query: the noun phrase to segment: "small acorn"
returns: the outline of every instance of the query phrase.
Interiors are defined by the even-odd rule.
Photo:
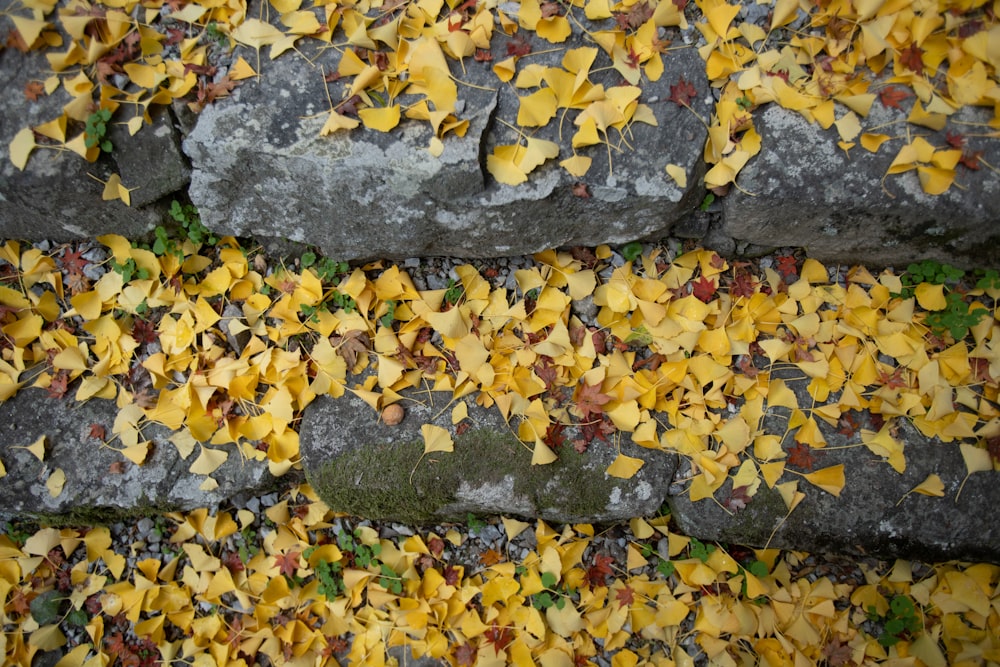
[[[382,410],[381,417],[382,421],[387,425],[394,426],[400,423],[404,416],[404,410],[400,404],[391,404]]]

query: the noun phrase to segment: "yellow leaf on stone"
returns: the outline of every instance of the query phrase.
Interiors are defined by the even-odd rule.
[[[231,67],[229,71],[229,75],[232,80],[241,80],[257,76],[257,72],[253,68],[241,55]]]
[[[232,31],[231,36],[238,42],[258,50],[264,46],[272,44],[284,37],[284,33],[277,28],[258,19],[252,18],[243,21],[236,29]],[[188,5],[203,8],[198,5]]]
[[[619,453],[613,463],[607,468],[606,473],[610,476],[622,479],[628,479],[634,476],[643,466],[645,462],[641,459],[627,456],[623,454]]]
[[[845,484],[844,464],[837,464],[802,476],[812,484],[835,496],[839,496]]]
[[[28,159],[36,144],[34,137],[34,132],[29,128],[22,128],[14,137],[9,146],[10,157],[13,164],[20,170],[24,170]]]
[[[583,177],[589,169],[592,163],[592,158],[587,156],[579,155],[574,155],[573,157],[562,160],[559,164],[570,174],[578,178]]]
[[[675,164],[668,164],[665,168],[667,173],[681,189],[687,188],[687,171],[682,167]]]
[[[502,517],[502,520],[507,538],[509,540],[513,540],[532,524],[529,523],[510,518]]]
[[[189,468],[189,472],[194,474],[207,475],[211,474],[223,464],[228,458],[229,454],[226,450],[209,448],[202,445],[200,454]]]
[[[424,443],[424,453],[437,452],[452,452],[454,448],[454,443],[449,431],[442,427],[431,424],[425,424],[421,426],[421,433]]]
[[[917,493],[928,496],[941,497],[945,496],[944,489],[944,485],[938,474],[930,474],[925,480],[911,490],[911,492]]]
[[[400,105],[396,104],[388,107],[372,108],[359,109],[358,114],[361,120],[367,128],[383,132],[388,132],[398,125],[401,117],[401,109]]]
[[[345,116],[335,111],[331,110],[327,119],[320,131],[320,136],[327,136],[339,130],[350,130],[359,126],[361,122],[356,119]]]
[[[546,465],[557,460],[557,455],[543,442],[539,439],[536,439],[533,448],[531,464],[534,465]]]
[[[877,152],[881,145],[891,138],[890,135],[869,133],[863,133],[860,138],[860,142],[863,148],[873,153]]]
[[[46,436],[42,435],[30,445],[21,447],[14,447],[18,449],[25,449],[30,452],[40,461],[44,461],[46,444]]]
[[[127,458],[137,465],[142,465],[148,455],[150,443],[148,442],[141,442],[121,450],[121,453]]]
[[[46,482],[46,486],[50,495],[54,498],[60,495],[64,487],[66,480],[66,476],[64,472],[61,468],[56,468],[51,474]]]

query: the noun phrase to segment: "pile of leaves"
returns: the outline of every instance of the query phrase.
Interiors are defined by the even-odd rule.
[[[647,665],[770,665],[826,664],[832,666],[920,664],[935,667],[992,664],[1000,659],[1000,565],[947,563],[931,566],[899,560],[892,564],[865,561],[849,567],[819,562],[801,553],[731,548],[703,543],[671,532],[667,519],[633,520],[620,551],[599,548],[609,540],[587,524],[558,527],[503,518],[499,544],[463,562],[458,555],[469,536],[463,526],[448,526],[389,539],[370,526],[336,516],[305,487],[299,487],[259,517],[246,510],[176,514],[155,520],[158,552],[149,551],[150,534],[126,533],[114,540],[108,527],[27,529],[9,524],[0,536],[0,590],[3,652],[8,664],[28,665],[44,651],[62,652],[58,665],[114,665],[148,667],[158,664],[223,665],[273,664],[299,666],[395,664],[388,650],[396,646],[458,666],[520,664],[594,666],[598,655],[617,667]]]
[[[98,443],[121,451],[123,465],[142,465],[151,450],[142,426],[154,421],[176,432],[170,441],[209,490],[218,484],[210,475],[231,455],[267,462],[272,474],[281,476],[299,461],[298,418],[316,396],[354,393],[377,411],[404,400],[405,390],[425,388],[456,398],[473,394],[482,406],[498,410],[540,466],[556,460],[562,447],[618,446],[624,436],[645,447],[678,453],[692,462],[691,500],[711,498],[729,478],[746,503],[764,483],[780,492],[791,512],[804,495],[798,486],[805,482],[838,496],[845,482],[843,465],[801,470],[826,443],[822,428],[834,425],[901,474],[906,469],[905,443],[896,436],[896,420],[907,419],[923,433],[960,446],[969,474],[996,470],[1000,456],[998,278],[996,271],[968,273],[932,262],[874,276],[862,267],[832,273],[816,261],[785,254],[760,272],[699,248],[672,258],[659,246],[642,255],[638,244],[625,249],[630,260],[615,268],[610,247],[539,252],[532,267],[515,271],[516,290],[493,284],[472,265],[461,265],[448,289],[417,290],[407,272],[379,261],[355,267],[307,252],[294,267],[270,259],[228,237],[208,243],[166,238],[145,249],[111,234],[85,253],[69,244],[47,252],[8,241],[0,249],[0,401],[28,385],[77,400],[115,400],[121,413]],[[426,451],[451,452],[453,441],[446,428],[424,425]],[[619,453],[606,473],[623,479],[636,474],[644,461]],[[598,307],[595,321],[585,323],[574,314],[573,303],[588,298]],[[941,480],[932,474],[915,491],[942,496]],[[769,414],[787,416],[783,434],[763,427]]]
[[[666,28],[688,29],[688,14],[695,18],[708,79],[719,92],[704,153],[709,169],[704,185],[719,194],[725,193],[747,161],[761,149],[761,137],[754,128],[754,111],[773,102],[827,129],[836,127],[840,148],[877,151],[887,143],[901,146],[886,175],[915,170],[926,193],[941,194],[955,183],[956,169],[988,167],[976,142],[996,137],[1000,105],[998,81],[1000,26],[993,5],[985,0],[920,3],[774,0],[767,18],[741,19],[741,5],[719,0],[654,0],[614,3],[603,0],[525,0],[515,3],[402,0],[348,3],[269,0],[251,18],[244,1],[206,2],[175,0],[80,1],[59,9],[47,0],[26,0],[5,14],[14,27],[7,32],[5,48],[45,51],[52,73],[30,81],[23,92],[29,104],[48,94],[69,97],[59,117],[19,131],[9,146],[12,163],[23,169],[36,147],[70,150],[91,161],[114,148],[105,136],[109,122],[125,124],[132,135],[150,120],[149,109],[184,97],[195,112],[229,93],[242,80],[259,76],[261,50],[267,46],[270,58],[301,52],[304,41],[319,47],[317,75],[327,83],[329,109],[321,135],[363,127],[389,133],[405,119],[429,123],[434,132],[428,150],[440,156],[448,135],[464,136],[469,120],[460,118],[459,90],[468,60],[493,63],[498,86],[511,84],[519,96],[515,143],[496,145],[486,164],[500,183],[523,184],[534,169],[562,154],[561,167],[581,179],[592,165],[589,150],[627,151],[629,129],[634,122],[658,124],[653,110],[643,100],[643,83],[660,80],[671,44]],[[531,55],[562,48],[575,30],[595,45],[568,49],[558,66],[543,67]],[[568,147],[532,136],[537,129],[553,122],[573,124]],[[994,107],[993,117],[979,126],[949,120],[965,106]],[[899,110],[898,122],[863,124],[877,98],[884,107]],[[670,101],[686,107],[699,90],[682,78],[671,86]],[[910,133],[912,128],[947,129],[947,146]],[[665,165],[665,175],[684,185],[688,175],[677,165]],[[622,85],[596,83],[591,74],[611,70]],[[104,196],[128,199],[128,190],[116,182]],[[241,55],[224,68],[235,47],[257,61],[253,66]]]

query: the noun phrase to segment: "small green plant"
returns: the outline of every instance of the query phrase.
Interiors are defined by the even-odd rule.
[[[893,646],[906,636],[913,637],[922,627],[919,619],[916,614],[916,608],[914,604],[908,597],[901,595],[896,595],[890,602],[889,610],[884,617],[879,615],[874,606],[869,607],[867,614],[869,620],[882,624],[882,631],[877,641],[886,648]]]
[[[338,596],[342,595],[345,591],[342,575],[342,565],[338,562],[329,562],[324,559],[320,559],[315,568],[315,572],[319,582],[318,592],[330,601],[336,600]],[[310,552],[308,549],[305,554],[307,559]]]
[[[206,227],[202,223],[197,208],[190,204],[184,205],[173,199],[169,212],[170,216],[182,226],[181,236],[199,245],[205,244],[214,245],[220,240]]]
[[[748,572],[758,578],[763,578],[769,575],[769,571],[767,565],[762,561],[758,560],[754,560],[747,568],[739,567],[739,572],[741,573]],[[746,597],[748,593],[748,585],[746,577],[744,577],[741,588],[741,596]]]
[[[453,279],[449,278],[447,287],[444,296],[445,301],[449,304],[453,306],[458,304],[464,295],[464,287],[461,282],[457,282]]]
[[[976,288],[984,290],[1000,290],[1000,273],[996,270],[991,269],[986,271],[980,270],[977,271],[978,279],[976,283]]]
[[[745,111],[749,109],[753,104],[752,100],[748,97],[742,96],[735,101],[740,109]]]
[[[227,41],[227,35],[219,29],[217,22],[213,21],[206,26],[206,34],[207,38],[221,46],[225,45]]]
[[[714,201],[716,197],[713,193],[710,192],[705,195],[702,202],[699,207],[702,212],[707,211]]]
[[[362,568],[367,568],[374,564],[381,565],[378,560],[381,550],[381,544],[367,545],[360,541],[361,537],[360,531],[356,530],[351,534],[340,529],[337,536],[337,542],[341,551],[348,552],[353,558],[354,564]]]
[[[946,307],[942,310],[928,313],[925,322],[935,335],[942,337],[947,333],[956,341],[962,340],[968,333],[970,328],[976,325],[989,311],[984,308],[970,309],[960,294],[956,292],[951,292],[946,295]]]
[[[902,288],[900,293],[891,295],[905,299],[912,298],[915,294],[915,288],[922,283],[928,283],[938,285],[955,284],[961,280],[965,274],[961,269],[932,260],[925,260],[918,263],[912,263],[907,266],[906,270],[900,277]]]
[[[112,258],[111,265],[112,270],[122,275],[123,280],[126,284],[135,278],[144,280],[149,278],[148,271],[144,268],[139,268],[133,258],[129,257],[124,263],[119,263]]]
[[[86,121],[84,136],[85,148],[90,148],[99,147],[101,151],[109,153],[113,150],[113,146],[111,142],[107,137],[108,127],[112,114],[109,109],[99,109],[89,115]]]
[[[705,564],[716,548],[714,545],[704,543],[695,538],[691,538],[689,549],[689,553],[691,557],[700,560]]]
[[[656,569],[665,579],[671,577],[675,571],[675,564],[669,560],[664,559],[660,559],[657,565]]]
[[[624,245],[621,250],[622,255],[626,261],[633,262],[641,256],[642,252],[642,243],[635,241]]]
[[[379,321],[382,326],[387,328],[391,327],[395,317],[396,302],[393,300],[385,301],[388,311],[380,317]]]
[[[467,515],[467,525],[470,531],[477,532],[482,530],[486,526],[485,522],[477,517],[477,516],[470,512]]]
[[[384,563],[380,563],[380,570],[382,574],[378,580],[379,585],[391,593],[397,595],[401,595],[403,590],[403,585],[402,578],[389,566]]]
[[[556,588],[557,579],[556,575],[550,572],[542,572],[540,577],[544,590],[531,596],[532,605],[539,611],[545,610],[553,606],[557,609],[562,610],[565,606],[566,598],[574,592],[564,586]]]

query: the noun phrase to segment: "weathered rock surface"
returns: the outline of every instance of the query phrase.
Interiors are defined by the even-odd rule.
[[[1000,503],[1000,472],[983,472],[968,476],[959,446],[925,436],[904,418],[895,421],[895,439],[904,443],[905,469],[901,474],[861,443],[860,433],[847,434],[820,419],[816,420],[828,446],[812,450],[814,460],[811,470],[786,460],[786,468],[803,474],[843,464],[846,485],[837,497],[799,478],[797,489],[806,495],[790,514],[779,491],[763,484],[743,509],[730,504],[734,511],[723,508],[732,495],[731,479],[710,499],[692,502],[686,493],[674,493],[667,501],[681,531],[700,539],[727,542],[756,547],[786,548],[814,552],[912,558],[934,561],[951,559],[1000,562],[1000,523],[989,509]],[[785,434],[790,410],[772,407],[762,426],[767,434]],[[910,492],[932,474],[938,474],[944,486],[943,498]],[[802,383],[789,383],[799,397],[800,406],[813,404]],[[691,464],[684,460],[677,470],[678,481],[691,477]],[[783,444],[786,450],[796,445],[789,434]],[[796,477],[785,472],[782,482],[795,481]],[[861,426],[874,431],[871,423]]]
[[[560,452],[558,461],[545,465],[531,465],[531,451],[513,435],[497,409],[478,408],[472,398],[458,399],[467,402],[469,415],[460,435],[451,423],[447,394],[410,395],[405,404],[406,416],[400,425],[387,426],[363,400],[350,393],[339,399],[323,397],[306,408],[300,432],[300,447],[307,478],[331,509],[372,518],[418,521],[465,520],[468,514],[497,514],[536,517],[555,522],[605,522],[654,514],[663,503],[676,466],[676,456],[640,447],[622,437],[621,452],[645,460],[645,465],[630,479],[613,478],[604,472],[617,456],[617,448],[598,442],[581,455],[568,446]],[[449,430],[454,440],[454,451],[425,454],[421,428],[429,423]]]
[[[205,109],[183,146],[193,165],[190,194],[208,227],[230,234],[285,239],[316,245],[332,257],[345,258],[445,255],[472,257],[524,254],[567,244],[622,243],[639,238],[661,235],[701,201],[702,151],[707,131],[696,114],[669,101],[670,87],[682,78],[693,83],[700,96],[691,105],[702,117],[711,112],[711,99],[702,61],[694,49],[674,51],[664,58],[666,71],[657,83],[643,81],[641,102],[650,104],[659,126],[633,122],[620,147],[590,146],[577,151],[595,160],[582,181],[588,187],[590,198],[573,195],[574,178],[557,164],[571,155],[568,138],[575,130],[572,110],[559,128],[558,118],[532,136],[561,142],[561,154],[533,172],[527,183],[514,187],[497,183],[486,171],[487,156],[497,144],[516,143],[517,92],[499,82],[487,63],[467,61],[463,71],[453,62],[453,73],[459,81],[459,117],[471,121],[465,137],[445,136],[443,154],[437,159],[427,151],[432,135],[429,123],[405,120],[388,135],[363,128],[320,137],[329,107],[327,87],[317,68],[334,71],[338,61],[332,48],[312,63],[286,56],[266,65],[261,82],[243,84],[230,99]],[[687,173],[687,188],[679,188],[664,170],[668,162],[680,165]],[[622,81],[616,71],[593,73],[592,81],[612,87]],[[532,57],[532,64],[558,65],[565,49]],[[506,39],[498,38],[493,48],[498,61],[506,56]],[[560,47],[592,46],[579,38]],[[614,145],[620,139],[612,129],[610,139]],[[537,52],[552,45],[539,41]]]
[[[795,112],[771,105],[754,115],[755,125],[762,137],[762,151],[741,171],[735,188],[723,199],[725,232],[738,240],[765,245],[787,245],[806,248],[809,255],[821,261],[903,266],[922,259],[937,259],[969,268],[1000,265],[1000,231],[996,226],[1000,202],[1000,180],[992,169],[982,166],[975,171],[958,164],[956,184],[939,196],[928,195],[921,187],[917,171],[885,176],[900,148],[908,142],[905,132],[884,144],[876,154],[858,145],[846,152],[837,146],[837,128],[824,131]],[[906,114],[874,104],[864,127],[902,127]],[[970,137],[967,151],[983,151],[983,159],[991,165],[1000,162],[1000,142]],[[910,139],[921,136],[938,149],[947,149],[946,132],[962,132],[963,126],[955,124],[938,133],[920,127],[910,132]],[[979,110],[967,107],[956,114],[951,122],[982,123],[987,117]]]
[[[189,178],[187,162],[180,150],[179,135],[166,108],[151,110],[152,124],[131,137],[123,126],[112,125],[108,135],[115,147],[110,155],[104,154],[94,163],[89,163],[77,154],[59,147],[34,149],[23,172],[12,163],[6,149],[19,130],[57,119],[70,99],[61,89],[30,102],[22,94],[26,84],[50,69],[43,54],[36,52],[25,54],[9,47],[0,51],[0,86],[9,93],[0,100],[0,143],[5,149],[0,165],[0,238],[33,240],[48,239],[59,241],[89,238],[106,233],[115,233],[134,238],[146,235],[166,218],[164,206],[157,203],[174,195],[182,197]],[[112,174],[119,174],[124,185],[131,189],[131,207],[118,200],[102,200],[103,184]],[[67,134],[70,139],[83,132],[84,122],[70,121]],[[121,112],[112,122],[125,122]]]
[[[0,456],[7,473],[0,480],[0,512],[51,519],[61,517],[68,521],[108,522],[122,517],[215,506],[227,499],[244,494],[259,494],[290,482],[271,477],[266,462],[243,460],[233,452],[212,476],[218,483],[217,488],[202,488],[207,476],[190,473],[188,469],[199,454],[198,445],[185,461],[169,439],[172,433],[160,425],[142,426],[143,436],[153,442],[152,450],[142,467],[129,462],[117,449],[122,445],[114,438],[111,430],[119,410],[112,401],[96,399],[80,404],[68,399],[49,398],[42,390],[26,389],[0,404]],[[58,469],[65,475],[65,483],[60,493],[52,495],[46,483]],[[42,461],[26,449],[44,435],[45,453]],[[91,434],[91,425],[103,426],[109,445]]]

